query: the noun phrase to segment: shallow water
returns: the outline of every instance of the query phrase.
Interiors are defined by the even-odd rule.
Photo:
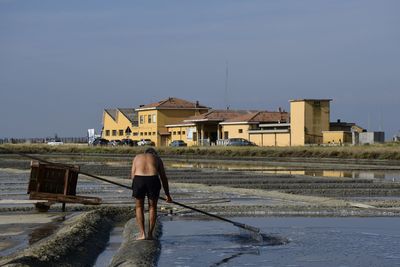
[[[104,267],[109,266],[112,260],[112,257],[115,255],[119,248],[123,240],[123,236],[124,224],[122,223],[118,223],[113,229],[110,234],[110,238],[104,251],[100,254],[96,260],[95,264],[92,266],[97,267]]]
[[[264,234],[290,239],[288,244],[272,246],[265,243],[261,244],[241,236],[237,228],[227,223],[216,221],[194,220],[175,218],[163,221],[163,235],[161,239],[162,250],[158,266],[361,266],[400,266],[400,218],[312,218],[290,217],[268,218],[233,218],[233,220],[259,227]]]
[[[343,164],[334,168],[315,163],[310,166],[304,166],[304,163],[298,163],[284,164],[277,162],[273,162],[254,165],[246,162],[241,163],[239,162],[195,162],[197,161],[185,162],[166,160],[166,167],[176,168],[201,169],[205,169],[231,171],[246,171],[255,173],[259,173],[283,175],[301,175],[323,177],[335,177],[350,178],[371,179],[375,179],[393,181],[400,181],[400,171],[397,167],[394,169],[379,169],[379,166],[374,166],[371,170],[361,165],[355,166],[354,165],[343,168]]]
[[[43,217],[47,216],[48,214],[39,214],[36,218],[38,222],[35,222],[31,220],[27,222],[17,216],[14,217],[16,221],[12,223],[0,224],[0,257],[9,255],[15,252],[26,248],[42,239],[47,237],[56,232],[60,227],[65,219],[71,217],[71,215],[67,216],[62,214],[56,217],[54,215],[52,219],[45,218],[41,220],[48,220],[51,222],[40,222],[40,215]],[[12,218],[12,215],[8,216]]]

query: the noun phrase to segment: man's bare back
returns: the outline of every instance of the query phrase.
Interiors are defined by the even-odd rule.
[[[167,178],[162,160],[160,159],[154,149],[150,148],[148,150],[155,152],[155,154],[151,153],[145,153],[136,155],[132,163],[131,176],[133,180],[136,176],[159,176],[166,195],[166,201],[171,202],[172,200],[169,193],[168,179]]]
[[[132,172],[132,178],[136,175],[147,176],[158,175],[159,173],[159,166],[158,160],[154,155],[147,153],[145,154],[140,154],[135,157],[133,161]]]

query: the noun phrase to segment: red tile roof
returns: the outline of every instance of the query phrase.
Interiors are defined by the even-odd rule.
[[[142,106],[140,106],[137,110],[145,109],[149,109],[153,108],[158,109],[208,109],[210,108],[202,105],[201,105],[197,102],[189,102],[189,101],[173,97],[171,97],[161,101],[149,104]]]
[[[184,120],[185,122],[206,121],[224,121],[235,118],[239,116],[245,116],[251,114],[252,114],[256,111],[244,110],[212,110],[208,112],[200,115],[190,117]]]
[[[226,122],[255,122],[259,123],[272,122],[288,122],[289,120],[289,113],[285,112],[277,112],[263,111],[259,111],[253,113],[235,117],[225,121]]]

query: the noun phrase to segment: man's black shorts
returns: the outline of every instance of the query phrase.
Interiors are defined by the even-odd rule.
[[[138,199],[144,199],[146,195],[150,199],[158,199],[160,194],[161,184],[158,175],[148,176],[143,176],[135,175],[132,184],[132,189],[133,189],[132,193],[133,197],[137,198]]]

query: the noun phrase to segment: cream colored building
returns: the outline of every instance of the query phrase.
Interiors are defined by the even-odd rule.
[[[350,131],[360,131],[364,129],[354,124],[345,124],[338,122],[330,123],[330,99],[299,99],[290,101],[290,113],[283,111],[231,110],[214,110],[195,102],[191,102],[176,98],[169,98],[164,100],[139,107],[135,109],[105,109],[103,116],[103,129],[102,136],[109,140],[127,138],[135,140],[150,139],[158,146],[166,146],[176,140],[182,140],[190,146],[215,145],[224,144],[228,138],[241,138],[249,140],[259,146],[293,146],[316,145],[326,143],[349,143],[349,130],[340,127],[344,125],[352,127]]]
[[[351,144],[356,143],[354,139],[358,134],[363,132],[366,131],[366,130],[359,126],[354,123],[340,122],[342,121],[338,120],[335,122],[331,122],[330,125],[330,130],[328,131],[323,131],[323,144],[340,145]]]
[[[135,109],[129,109],[129,116],[121,112],[128,109],[105,109],[103,115],[103,126],[102,137],[108,140],[113,140],[127,138],[134,140],[148,139],[154,142],[156,146],[164,146],[168,145],[171,133],[166,128],[166,124],[176,124],[189,117],[199,115],[208,111],[208,107],[201,105],[197,102],[192,102],[177,98],[168,98],[161,101],[141,106]],[[127,131],[128,127],[131,132],[128,136]]]
[[[120,140],[126,138],[132,138],[137,132],[137,117],[136,113],[134,109],[124,108],[119,108],[115,109],[105,109],[103,113],[103,117],[102,122],[103,120],[102,138],[109,140]]]
[[[290,100],[290,107],[291,115],[290,122],[291,146],[300,146],[312,144],[322,144],[323,140],[323,131],[329,131],[330,127],[330,103],[331,99],[301,99],[299,100]]]

